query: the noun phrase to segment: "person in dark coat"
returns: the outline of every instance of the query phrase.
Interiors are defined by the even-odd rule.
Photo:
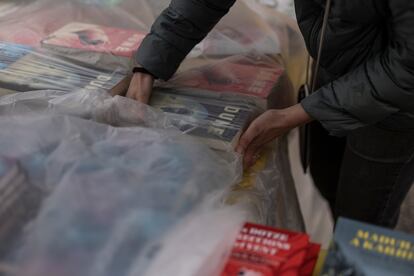
[[[294,106],[284,109],[267,111],[252,122],[241,138],[237,150],[244,155],[244,166],[250,166],[264,145],[293,128],[309,123],[311,127],[311,150],[310,169],[316,185],[330,204],[334,217],[343,216],[393,228],[397,222],[400,206],[414,179],[414,1],[404,0],[332,0],[320,63],[320,72],[316,91]],[[194,46],[201,41],[234,4],[235,0],[173,0],[157,19],[136,54],[137,67],[126,96],[146,103],[150,96],[154,77],[168,80]],[[295,5],[298,22],[309,52],[314,59],[317,55],[326,0],[296,0]]]

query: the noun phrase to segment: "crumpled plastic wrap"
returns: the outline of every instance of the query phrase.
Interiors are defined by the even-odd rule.
[[[283,107],[294,103],[296,90],[304,75],[304,47],[297,28],[291,19],[259,5],[253,0],[239,1],[203,42],[196,46],[169,83],[157,82],[154,96],[166,89],[174,89],[173,101],[189,103],[190,109],[175,105],[164,108],[153,109],[121,96],[126,92],[134,46],[149,29],[156,16],[168,5],[168,0],[20,0],[0,2],[0,138],[0,156],[16,160],[33,195],[30,210],[16,235],[14,245],[0,265],[0,274],[30,276],[97,275],[155,275],[218,275],[239,226],[245,220],[302,231],[303,224],[288,165],[285,138],[270,146],[257,164],[242,177],[240,157],[232,151],[238,136],[254,115],[242,122],[234,121],[235,103],[248,107],[256,114],[270,107]],[[211,129],[217,124],[237,131],[230,142],[213,144],[187,136],[199,128]],[[253,92],[258,87],[267,91],[262,98],[242,92],[249,71],[245,66],[266,72],[261,82],[253,77]],[[219,84],[220,88],[187,82],[195,72],[205,72],[217,67],[221,70],[205,76]],[[214,102],[217,115],[209,116],[200,106],[200,101]],[[229,66],[235,59],[238,70],[239,74]],[[221,151],[215,153],[201,143]],[[69,29],[72,35],[61,35]]]
[[[171,131],[174,135],[189,139],[195,144],[200,141],[188,138],[180,133],[169,118],[146,106],[122,97],[111,97],[105,93],[93,92],[86,94],[81,91],[73,93],[54,91],[36,91],[5,96],[0,99],[0,116],[44,114],[51,116],[62,114],[79,117],[114,126],[132,127],[142,125],[156,129],[163,129]],[[236,204],[249,212],[249,220],[265,224],[297,230],[303,230],[303,224],[296,195],[290,173],[286,143],[286,137],[281,137],[276,144],[269,146],[256,164],[244,174],[243,180],[237,183],[226,197],[226,201],[229,205]],[[229,170],[236,170],[239,161],[237,156],[230,152],[218,152],[218,158],[227,162]]]
[[[177,251],[177,241],[183,244],[183,255],[186,251],[186,240],[194,235],[194,239],[202,245],[202,234],[209,235],[202,223],[185,223],[204,215],[207,222],[219,225],[223,232],[216,232],[212,239],[218,246],[205,248],[198,256],[200,266],[193,265],[190,275],[202,266],[208,256],[214,260],[216,252],[223,254],[231,247],[229,242],[246,216],[239,208],[227,209],[220,204],[223,193],[235,179],[237,170],[228,170],[229,165],[204,148],[179,135],[175,136],[166,131],[144,128],[115,128],[75,117],[38,115],[34,116],[0,116],[0,127],[10,131],[0,133],[0,155],[18,160],[31,184],[43,190],[44,202],[32,224],[27,226],[22,245],[11,263],[18,275],[143,275],[151,261],[171,246]],[[161,237],[176,226],[184,228],[188,236]]]

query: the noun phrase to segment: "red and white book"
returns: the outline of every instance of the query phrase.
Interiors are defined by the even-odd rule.
[[[222,276],[236,276],[241,275],[250,276],[297,276],[306,275],[303,269],[304,265],[309,266],[306,261],[313,258],[308,257],[310,244],[308,235],[250,223],[246,223],[238,236],[229,259],[221,275]],[[312,247],[312,253],[315,253],[315,247]],[[311,268],[307,267],[306,272]]]

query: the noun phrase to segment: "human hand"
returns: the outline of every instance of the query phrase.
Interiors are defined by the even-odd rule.
[[[128,98],[134,99],[142,103],[147,104],[148,104],[152,91],[154,81],[154,77],[151,75],[143,73],[138,72],[133,74],[126,96]]]
[[[266,144],[289,131],[291,129],[309,122],[313,119],[308,115],[300,104],[296,104],[296,105],[283,109],[268,110],[253,121],[241,137],[238,145],[236,149],[237,152],[244,155],[243,162],[244,169],[252,166],[258,157],[258,154],[262,151]]]

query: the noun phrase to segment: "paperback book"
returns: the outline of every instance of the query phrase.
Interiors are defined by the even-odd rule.
[[[293,232],[250,223],[246,223],[238,236],[229,259],[223,271],[222,276],[232,276],[245,275],[264,276],[287,275],[291,276],[298,275],[298,276],[311,275],[315,262],[312,261],[317,258],[320,247],[309,242],[309,238],[307,234]]]
[[[171,119],[172,123],[182,131],[199,139],[211,147],[215,149],[227,151],[234,149],[242,132],[247,125],[254,117],[258,115],[258,108],[243,102],[229,102],[200,97],[194,97],[186,95],[181,95],[176,89],[161,89],[157,88],[154,92],[151,98],[150,105],[156,109],[164,112]]]
[[[344,218],[340,218],[337,223],[334,237],[323,267],[321,275],[325,276],[344,275],[370,275],[381,276],[414,275],[414,237],[408,234]]]

